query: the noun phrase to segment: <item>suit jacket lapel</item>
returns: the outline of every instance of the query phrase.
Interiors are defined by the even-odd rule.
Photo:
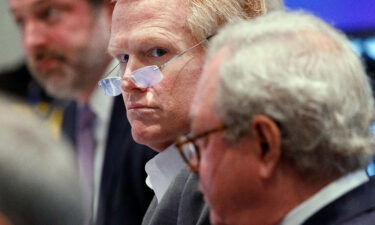
[[[147,211],[143,221],[141,225],[177,225],[178,210],[182,193],[182,191],[188,177],[188,173],[181,171],[176,177],[170,185],[168,189],[158,204],[155,196],[152,204],[151,204]]]
[[[155,211],[158,205],[157,199],[155,195],[151,202],[149,206],[143,219],[142,224],[147,224],[147,225],[151,223],[151,218],[152,220],[154,213],[155,215]]]
[[[209,224],[208,209],[198,188],[198,179],[196,175],[191,173],[185,166],[179,173],[169,187],[158,205],[155,197],[144,218],[142,225],[161,225],[159,224],[168,225],[202,225]]]
[[[196,173],[191,173],[186,167],[183,170],[188,173],[188,177],[182,193],[181,202],[179,207],[178,218],[177,224],[183,224],[198,225],[209,224],[209,213],[207,204],[205,204],[202,193],[200,192],[198,187],[199,179]]]
[[[370,181],[358,187],[342,196],[319,211],[307,220],[303,225],[312,225],[321,224],[328,225],[339,224],[345,221],[347,221],[356,217],[371,210],[375,210],[375,179],[373,176]]]

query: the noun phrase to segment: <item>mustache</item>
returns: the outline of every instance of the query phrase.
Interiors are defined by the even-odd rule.
[[[34,55],[34,59],[37,61],[39,61],[45,59],[55,59],[61,61],[65,61],[66,58],[65,57],[63,53],[56,51],[52,51],[47,50],[38,52]]]

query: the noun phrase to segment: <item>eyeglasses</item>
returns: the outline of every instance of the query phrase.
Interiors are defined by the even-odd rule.
[[[181,155],[181,156],[191,171],[197,173],[199,168],[200,157],[200,153],[198,145],[196,143],[197,140],[208,136],[214,133],[225,130],[226,129],[225,125],[220,127],[216,128],[197,135],[188,135],[180,137],[178,141],[175,144],[176,147]]]
[[[115,66],[108,74],[104,79],[100,80],[98,84],[102,87],[105,93],[109,96],[116,96],[122,94],[121,82],[123,79],[130,78],[138,88],[145,88],[150,87],[158,83],[163,79],[163,75],[161,69],[163,68],[173,61],[177,59],[184,54],[190,50],[200,45],[204,42],[210,39],[214,35],[211,35],[193,46],[187,49],[176,55],[172,58],[166,62],[159,66],[155,65],[146,66],[141,68],[134,71],[128,76],[120,76],[110,77],[110,74],[118,67],[120,63]]]

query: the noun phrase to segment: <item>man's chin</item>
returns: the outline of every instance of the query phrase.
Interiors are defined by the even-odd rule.
[[[160,152],[164,150],[172,144],[172,142],[166,141],[164,142],[160,140],[165,140],[165,138],[156,133],[155,131],[154,133],[152,129],[136,129],[137,126],[136,126],[132,124],[132,136],[135,142],[139,144],[145,145],[147,146],[155,151]]]
[[[56,98],[63,99],[74,99],[75,95],[75,91],[73,89],[70,84],[66,84],[60,79],[49,79],[44,81],[42,85],[45,89],[48,94]]]
[[[52,96],[57,98],[68,99],[72,98],[73,94],[73,92],[72,88],[70,84],[67,84],[66,79],[68,78],[61,76],[63,75],[51,74],[43,74],[34,75],[34,76],[39,84],[45,89],[48,94]]]
[[[63,88],[51,86],[46,86],[46,92],[50,95],[56,98],[61,99],[73,99],[74,97],[73,92],[66,88]]]
[[[224,223],[223,219],[219,216],[211,209],[210,212],[210,220],[211,224],[216,225],[229,225],[225,223]]]
[[[132,136],[135,142],[136,142],[139,144],[147,145],[153,142],[149,136],[148,132],[147,132],[143,129],[138,127],[138,123],[136,122],[132,123],[132,122],[130,119],[129,121],[131,124],[131,128]]]

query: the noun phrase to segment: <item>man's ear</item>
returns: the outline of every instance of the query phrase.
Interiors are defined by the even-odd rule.
[[[256,143],[256,152],[258,159],[260,163],[259,174],[262,178],[266,179],[272,176],[276,167],[280,160],[281,154],[281,140],[280,131],[277,125],[273,120],[266,116],[262,115],[257,115],[252,118],[251,124],[251,133]]]

